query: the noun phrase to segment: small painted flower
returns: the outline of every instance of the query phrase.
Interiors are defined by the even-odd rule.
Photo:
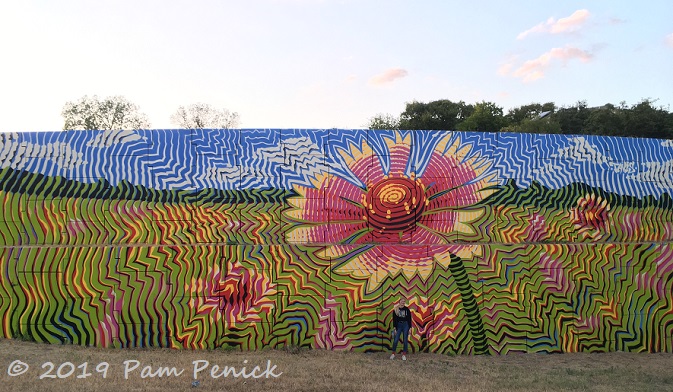
[[[607,200],[593,194],[588,194],[579,198],[577,202],[577,207],[571,210],[571,216],[574,224],[581,234],[595,238],[599,236],[601,232],[607,228],[610,217],[610,206]]]
[[[216,265],[210,268],[206,279],[201,278],[195,279],[186,288],[192,295],[190,306],[198,314],[207,314],[213,319],[224,318],[226,325],[231,326],[240,323],[252,323],[264,321],[263,316],[271,312],[275,306],[274,296],[276,291],[270,278],[262,271],[257,271],[243,267],[234,262],[230,264],[229,269],[226,274]]]

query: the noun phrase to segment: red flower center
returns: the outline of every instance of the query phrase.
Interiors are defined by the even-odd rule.
[[[425,189],[419,178],[415,180],[403,177],[396,178],[386,178],[371,186],[364,197],[365,207],[365,215],[374,233],[383,234],[396,234],[414,229],[415,222],[425,208],[426,202]]]

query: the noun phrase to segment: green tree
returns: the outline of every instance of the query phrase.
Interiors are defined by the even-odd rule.
[[[561,133],[561,125],[556,121],[548,116],[544,118],[525,119],[519,123],[506,126],[500,130],[506,132],[527,133],[554,134]]]
[[[561,132],[564,134],[580,134],[585,133],[585,124],[590,114],[590,110],[588,109],[586,101],[579,101],[573,106],[559,108],[553,115],[553,119],[557,121],[561,127]]]
[[[649,99],[645,99],[637,104],[632,105],[630,109],[625,111],[625,131],[626,135],[653,138],[668,138],[673,137],[673,128],[670,122],[670,113],[661,107],[654,107],[652,103],[656,102]]]
[[[626,108],[623,102],[619,108],[609,103],[598,108],[591,109],[588,117],[586,121],[584,127],[585,132],[591,134],[609,136],[628,136],[625,127],[625,112]]]
[[[455,130],[458,123],[464,121],[473,111],[474,107],[462,101],[458,102],[453,102],[449,100],[438,100],[425,103],[415,101],[406,104],[405,111],[401,113],[400,117],[399,128],[407,130]]]
[[[198,103],[187,106],[189,107],[180,106],[177,110],[171,117],[171,122],[184,129],[192,129],[215,128],[228,129],[237,127],[239,124],[239,117],[238,113],[230,111],[226,109],[217,109],[207,104],[201,103]]]
[[[366,126],[367,129],[380,130],[395,130],[399,129],[400,123],[400,119],[390,114],[378,114],[371,118],[370,118]]]
[[[64,120],[63,130],[114,130],[125,129],[123,130],[149,128],[150,124],[145,114],[140,112],[138,106],[132,103],[122,96],[112,96],[101,100],[95,95],[91,97],[85,95],[80,100],[73,102],[66,102],[63,108],[62,113]]]
[[[474,111],[462,122],[457,125],[457,130],[488,132],[499,132],[506,124],[506,120],[503,115],[503,108],[496,105],[495,103],[483,101],[474,105]]]
[[[503,116],[502,108],[494,103],[485,101],[471,105],[461,101],[439,100],[426,103],[415,101],[407,104],[399,119],[391,115],[380,114],[369,120],[368,129],[392,129],[463,130],[496,132],[500,131],[530,133],[594,134],[609,136],[629,136],[673,139],[673,114],[666,108],[654,106],[655,100],[646,99],[630,107],[624,102],[620,102],[619,107],[609,103],[599,107],[589,108],[586,101],[579,101],[573,106],[557,108],[553,102],[528,104],[508,110],[507,115]]]
[[[544,104],[533,103],[510,109],[505,117],[509,125],[516,125],[521,124],[525,120],[534,120],[541,116],[544,113],[553,113],[556,108],[554,102],[548,102]]]

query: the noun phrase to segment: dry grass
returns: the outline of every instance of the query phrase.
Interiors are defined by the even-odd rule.
[[[389,361],[387,353],[371,353],[332,352],[316,350],[269,350],[253,352],[171,350],[165,349],[105,349],[63,345],[48,345],[0,339],[0,390],[7,391],[179,391],[183,390],[260,391],[389,391],[394,390],[433,391],[673,391],[673,354],[631,354],[627,353],[550,355],[536,354],[519,354],[503,356],[450,356],[431,354],[411,355],[408,361]],[[257,365],[266,370],[268,360],[276,367],[275,373],[283,373],[277,378],[245,379],[241,377],[211,378],[209,371],[212,365],[233,366],[240,370],[245,360],[248,372]],[[40,367],[47,362],[54,363],[53,376],[63,363],[70,362],[74,368],[88,362],[89,377],[77,379],[83,372],[81,367],[65,379],[38,379],[46,370]],[[141,378],[141,369],[150,365],[154,373],[161,367],[185,369],[180,376]],[[14,360],[21,360],[30,366],[27,373],[11,378],[6,370]],[[207,360],[211,366],[199,374],[199,386],[193,387],[193,360]],[[125,379],[123,362],[127,360],[137,360],[141,365]],[[110,366],[105,380],[94,368],[100,362],[108,362]],[[68,364],[61,366],[61,374],[66,375],[70,369]]]

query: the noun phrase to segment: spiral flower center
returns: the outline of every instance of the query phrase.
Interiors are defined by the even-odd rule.
[[[365,217],[375,233],[384,234],[400,233],[414,229],[416,220],[425,209],[427,202],[424,187],[420,179],[412,179],[404,177],[395,177],[382,180],[371,186],[363,197],[363,203],[365,207]]]

